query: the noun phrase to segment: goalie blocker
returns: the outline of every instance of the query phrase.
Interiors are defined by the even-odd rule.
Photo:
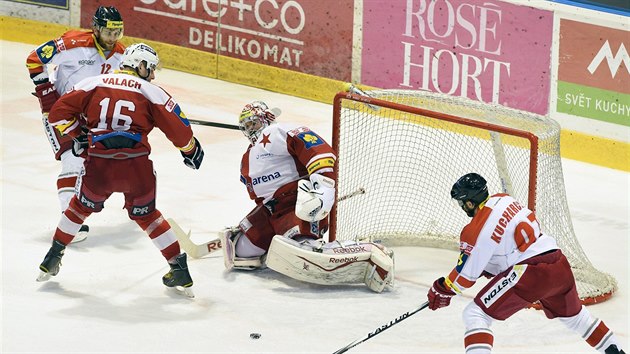
[[[274,236],[266,258],[266,265],[275,271],[295,279],[311,283],[326,285],[337,285],[347,283],[359,283],[363,282],[372,290],[379,293],[383,291],[386,286],[393,286],[394,270],[393,252],[378,244],[363,242],[346,241],[327,243],[317,240],[306,240],[301,242],[282,236]]]

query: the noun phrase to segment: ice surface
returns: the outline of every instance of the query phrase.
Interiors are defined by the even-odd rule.
[[[112,196],[103,212],[87,219],[92,231],[87,241],[68,247],[60,273],[47,283],[37,283],[38,266],[49,247],[59,214],[55,182],[61,166],[55,161],[43,133],[37,101],[30,93],[33,89],[24,64],[32,45],[2,41],[2,119],[2,264],[2,353],[331,353],[424,302],[432,280],[449,272],[457,257],[452,251],[406,247],[395,248],[397,267],[396,287],[391,291],[376,295],[363,286],[318,286],[301,283],[270,271],[225,273],[220,253],[189,262],[197,298],[190,300],[167,292],[159,279],[169,267],[145,234],[126,216],[121,195]],[[215,237],[218,230],[237,223],[253,206],[239,180],[240,157],[248,142],[239,132],[195,125],[194,130],[207,153],[201,171],[186,169],[177,150],[157,131],[152,132],[153,158],[158,178],[158,207],[166,217],[174,218],[185,230],[192,229],[196,241]],[[619,282],[619,290],[611,300],[588,308],[614,330],[628,351],[628,298],[629,174],[565,159],[563,165],[569,203],[577,236],[594,266],[613,274]],[[164,69],[158,72],[156,81],[175,97],[189,117],[234,124],[243,105],[257,98],[284,110],[280,120],[306,124],[330,140],[332,106],[293,97]],[[463,326],[460,312],[484,282],[480,282],[463,297],[455,298],[450,307],[434,312],[426,309],[351,350],[350,353],[463,353]],[[525,310],[506,321],[493,324],[496,353],[589,353],[595,351],[557,321],[548,321],[540,311]],[[250,340],[250,333],[261,333],[259,340]]]

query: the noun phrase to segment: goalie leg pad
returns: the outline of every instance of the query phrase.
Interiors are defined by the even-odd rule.
[[[240,257],[236,256],[236,249],[238,244],[245,242],[252,243],[243,234],[238,227],[231,227],[233,228],[228,228],[220,235],[224,260],[224,266],[228,271],[233,269],[246,270],[251,270],[260,269],[265,267],[263,259],[264,255],[248,257]]]
[[[267,266],[277,272],[298,280],[310,283],[325,285],[337,285],[347,283],[360,283],[364,281],[367,267],[372,265],[370,261],[372,244],[355,244],[345,247],[340,243],[326,244],[323,248],[319,245],[313,245],[309,242],[299,242],[289,238],[280,236],[274,236],[266,260]]]
[[[387,250],[384,246],[374,245],[370,259],[371,266],[368,267],[366,271],[364,281],[367,286],[372,290],[379,293],[383,291],[386,286],[393,286],[394,274],[394,268],[393,251]]]

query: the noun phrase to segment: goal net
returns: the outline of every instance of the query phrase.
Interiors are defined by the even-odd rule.
[[[459,232],[470,220],[449,197],[453,182],[466,173],[477,172],[486,178],[490,193],[507,192],[535,211],[543,230],[554,237],[570,262],[583,303],[588,304],[605,300],[616,290],[616,282],[613,277],[596,269],[589,261],[575,236],[566,199],[560,155],[560,127],[555,121],[547,117],[494,105],[424,91],[381,90],[368,92],[369,96],[346,93],[337,94],[334,101],[333,146],[338,155],[336,166],[338,202],[331,214],[329,240],[370,239],[391,246],[419,246],[458,249]]]

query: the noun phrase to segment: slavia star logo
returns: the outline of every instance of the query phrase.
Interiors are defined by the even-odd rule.
[[[261,144],[263,144],[263,147],[266,147],[267,142],[268,143],[270,144],[271,142],[269,138],[270,134],[263,134],[263,137],[261,141]]]

